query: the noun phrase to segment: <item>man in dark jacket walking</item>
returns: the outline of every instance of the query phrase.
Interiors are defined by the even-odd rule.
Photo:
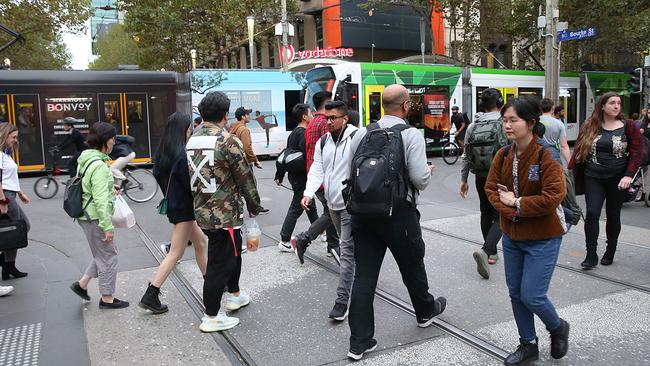
[[[68,169],[70,177],[75,177],[77,170],[77,161],[82,151],[84,151],[87,147],[83,134],[75,128],[73,122],[68,118],[64,118],[63,127],[64,130],[69,133],[61,144],[57,145],[57,149],[61,150],[65,149],[70,146],[74,146],[75,151],[73,155],[68,162]]]

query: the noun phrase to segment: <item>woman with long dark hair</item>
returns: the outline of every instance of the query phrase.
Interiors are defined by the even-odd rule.
[[[6,153],[7,150],[12,150],[17,148],[19,131],[17,127],[9,123],[0,124],[0,170],[2,171],[0,183],[0,214],[6,214],[13,220],[24,220],[29,231],[30,223],[26,215],[18,203],[19,198],[25,205],[30,202],[29,197],[21,190],[18,177],[18,166],[14,161],[11,155]],[[27,273],[19,271],[15,266],[15,262],[17,254],[17,249],[0,252],[0,265],[2,268],[2,280],[8,280],[12,277],[19,278],[27,276]]]
[[[590,118],[582,125],[569,166],[574,172],[576,179],[576,190],[585,192],[586,212],[584,229],[586,241],[586,258],[580,265],[585,269],[590,269],[598,265],[597,242],[599,234],[599,220],[603,204],[605,205],[607,219],[606,226],[607,246],[600,263],[604,265],[612,264],[621,228],[620,213],[625,194],[642,162],[643,144],[639,130],[634,122],[626,122],[622,113],[620,96],[612,92],[608,92],[600,97]]]
[[[192,242],[194,247],[196,260],[201,273],[205,275],[207,258],[205,239],[202,231],[196,223],[194,213],[187,156],[185,146],[192,134],[190,115],[178,112],[170,115],[164,130],[159,147],[155,155],[153,173],[167,201],[167,218],[174,226],[172,234],[170,251],[160,265],[139,304],[140,307],[150,310],[155,314],[165,313],[168,309],[167,305],[161,304],[159,298],[160,288],[169,275],[177,261],[181,259],[187,246],[188,240]]]
[[[523,97],[508,100],[501,112],[505,134],[512,144],[501,149],[496,155],[491,166],[485,187],[485,191],[490,202],[499,214],[502,239],[506,280],[514,316],[520,339],[520,346],[505,359],[506,366],[523,365],[539,358],[539,352],[534,320],[534,314],[544,323],[551,336],[551,356],[556,359],[564,357],[568,350],[569,324],[559,316],[553,304],[547,297],[548,290],[558,257],[563,235],[567,229],[563,211],[560,205],[566,194],[566,184],[561,163],[554,159],[548,148],[537,142],[543,134],[544,126],[539,120],[541,110],[538,100]]]

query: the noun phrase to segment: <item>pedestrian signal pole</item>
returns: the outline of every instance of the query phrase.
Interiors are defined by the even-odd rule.
[[[545,44],[545,96],[558,104],[559,86],[559,67],[557,33],[557,24],[559,16],[558,0],[546,0],[546,25]]]
[[[286,72],[288,69],[288,55],[287,51],[288,47],[288,37],[289,29],[287,17],[287,4],[286,0],[281,0],[281,12],[282,34],[282,70]]]

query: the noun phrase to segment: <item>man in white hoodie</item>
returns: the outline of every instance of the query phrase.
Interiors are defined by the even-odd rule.
[[[349,118],[346,104],[341,101],[333,101],[325,104],[325,116],[327,120],[329,132],[315,145],[314,161],[309,171],[307,183],[301,203],[302,207],[307,210],[320,186],[323,185],[330,216],[340,239],[340,276],[335,304],[328,317],[336,321],[342,321],[347,317],[349,297],[354,275],[354,247],[352,237],[350,216],[346,209],[342,194],[342,182],[349,176],[349,163],[352,157],[351,152],[351,139],[358,129],[354,126],[347,123]],[[297,241],[296,251],[301,263],[305,263],[303,257],[308,244],[304,241]]]

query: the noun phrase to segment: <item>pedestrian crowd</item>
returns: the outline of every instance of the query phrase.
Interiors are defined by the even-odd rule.
[[[620,96],[609,92],[600,97],[590,118],[582,125],[573,153],[569,149],[561,108],[548,99],[538,100],[528,97],[505,99],[496,88],[482,91],[478,113],[472,122],[454,106],[451,120],[459,132],[456,137],[464,150],[460,180],[460,197],[467,198],[471,172],[478,196],[483,247],[472,254],[480,277],[490,279],[490,267],[499,261],[497,245],[501,241],[507,287],[521,344],[505,359],[505,365],[522,365],[540,357],[534,315],[543,322],[551,338],[551,356],[557,360],[568,353],[570,324],[562,318],[547,295],[564,234],[584,216],[586,255],[581,267],[591,270],[598,265],[599,218],[604,204],[607,216],[605,253],[600,258],[600,265],[613,265],[621,228],[620,213],[625,194],[648,159],[644,139],[650,137],[650,110],[637,122],[622,117]],[[430,183],[436,167],[427,162],[425,138],[405,121],[411,107],[409,91],[402,85],[389,85],[382,94],[383,116],[376,122],[359,128],[359,114],[324,90],[313,95],[314,112],[308,104],[297,104],[290,112],[296,123],[276,164],[275,184],[282,185],[286,175],[293,194],[279,234],[278,251],[296,254],[301,265],[310,246],[318,237],[327,242],[327,255],[336,258],[340,266],[338,285],[329,317],[336,323],[349,319],[350,336],[348,357],[356,361],[377,347],[373,304],[380,270],[387,250],[393,255],[414,308],[418,327],[426,328],[447,308],[447,299],[430,293],[424,259],[425,247],[420,228],[419,195]],[[253,110],[239,107],[235,114],[237,121],[227,128],[231,100],[222,92],[209,92],[198,105],[200,119],[178,112],[169,116],[154,158],[153,172],[164,196],[157,209],[174,226],[166,256],[147,285],[138,306],[157,314],[169,311],[159,299],[160,289],[190,243],[195,251],[196,263],[204,279],[203,294],[205,314],[199,327],[202,332],[224,331],[241,323],[232,313],[253,301],[239,285],[242,263],[244,218],[268,212],[261,204],[253,167],[262,167],[252,149],[251,135],[246,125]],[[82,214],[77,219],[93,255],[83,275],[69,288],[87,302],[89,281],[98,278],[101,310],[125,308],[130,304],[115,297],[118,260],[112,218],[115,208],[114,197],[120,193],[121,168],[134,156],[133,150],[123,152],[119,167],[107,165],[119,137],[111,123],[99,122],[92,125],[85,141],[69,122],[65,127],[71,134],[61,146],[76,145],[71,172],[80,183]],[[18,129],[7,123],[0,125],[0,214],[30,224],[17,199],[28,205],[30,199],[20,188],[17,166],[10,154],[18,142]],[[1,252],[2,280],[27,276],[16,268],[17,248]],[[293,233],[303,211],[311,224],[305,232]],[[584,215],[575,201],[575,194],[585,194],[586,208]],[[14,290],[11,286],[0,286],[0,297]],[[322,204],[322,215],[318,214],[315,198]]]

